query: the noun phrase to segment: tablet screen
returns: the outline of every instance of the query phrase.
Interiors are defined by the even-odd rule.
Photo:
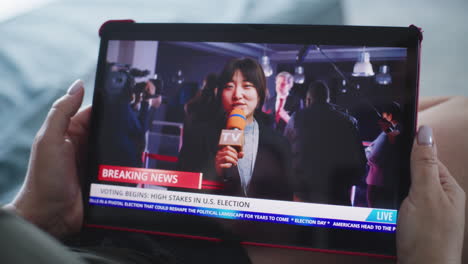
[[[310,42],[305,43],[161,40],[154,39],[103,39],[93,110],[93,159],[89,187],[87,222],[89,226],[101,227],[110,226],[206,238],[229,239],[254,243],[363,252],[392,255],[399,206],[409,178],[408,159],[414,128],[414,110],[416,87],[412,87],[412,77],[409,47],[394,45],[352,45]],[[373,247],[371,241],[380,241],[380,245]]]

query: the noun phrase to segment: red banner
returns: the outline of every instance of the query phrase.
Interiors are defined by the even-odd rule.
[[[202,185],[202,173],[184,172],[166,170],[152,169],[139,168],[115,166],[104,165],[100,165],[98,179],[102,181],[122,182],[126,183],[143,184],[184,188],[201,189]]]

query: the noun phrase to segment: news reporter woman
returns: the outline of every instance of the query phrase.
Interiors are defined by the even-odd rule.
[[[208,122],[192,125],[189,131],[184,131],[183,145],[179,157],[179,169],[184,171],[203,172],[203,179],[215,182],[215,186],[225,185],[221,189],[214,192],[219,194],[269,199],[288,200],[293,200],[292,183],[291,152],[289,144],[283,136],[273,130],[271,118],[261,111],[267,93],[266,80],[262,69],[256,60],[248,58],[237,58],[227,62],[218,78],[218,91],[216,100],[219,107],[219,114]],[[235,108],[243,110],[246,118],[245,139],[244,150],[240,152],[230,146],[219,148],[218,143],[221,131],[225,127],[227,115]]]

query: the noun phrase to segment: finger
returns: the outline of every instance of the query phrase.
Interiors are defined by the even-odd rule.
[[[86,153],[86,146],[88,145],[88,141],[90,122],[91,110],[91,106],[88,106],[83,109],[79,111],[76,115],[72,117],[68,129],[67,134],[68,134],[79,153],[83,153],[78,156],[86,156],[82,154]]]
[[[216,164],[222,164],[229,163],[235,165],[237,165],[237,160],[234,158],[230,156],[226,155],[221,155],[216,157]]]
[[[230,150],[225,150],[227,151],[222,151],[219,153],[220,157],[229,157],[231,158],[237,162],[238,160],[238,156],[237,152],[234,151],[234,152]]]
[[[220,168],[230,168],[234,165],[233,164],[229,163],[223,163],[225,164],[220,164]]]
[[[234,158],[230,156],[224,156],[221,160],[222,163],[230,163],[234,165],[237,165],[237,160]]]
[[[227,153],[237,161],[238,161],[239,155],[238,151],[234,148],[230,146],[228,146],[228,150]]]
[[[62,140],[68,128],[71,119],[76,113],[81,105],[83,98],[84,92],[83,83],[81,80],[77,80],[72,84],[68,90],[67,94],[62,97],[55,102],[49,112],[47,117],[41,130],[43,136],[51,140]]]
[[[241,159],[244,157],[244,152],[242,151],[238,153],[238,158]]]
[[[453,202],[460,203],[465,201],[465,193],[464,191],[449,171],[448,169],[442,162],[438,161],[438,165],[440,181],[441,184],[443,189],[448,196],[452,201]]]
[[[234,147],[230,146],[227,146],[228,150],[235,153],[236,157],[237,155],[237,151]]]
[[[435,189],[440,186],[438,164],[436,154],[434,148],[434,144],[432,130],[429,126],[421,126],[417,134],[417,139],[413,145],[413,149],[411,155],[411,178],[412,184],[411,189],[427,192]]]
[[[72,117],[67,131],[70,136],[76,136],[80,137],[87,136],[89,132],[90,123],[91,111],[91,106],[89,106],[79,111],[76,115]]]
[[[91,111],[92,110],[91,105],[89,105],[81,110],[74,116],[72,117],[72,121],[78,125],[86,130],[90,129],[89,128],[90,123]]]

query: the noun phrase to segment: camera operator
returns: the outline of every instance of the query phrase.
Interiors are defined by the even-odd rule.
[[[161,105],[163,103],[162,94],[162,81],[158,79],[150,79],[145,82],[141,82],[136,84],[134,89],[136,96],[135,95],[136,100],[132,101],[132,107],[137,114],[139,120],[142,126],[145,133],[150,127],[153,120],[155,119],[156,111]]]
[[[162,81],[157,79],[150,79],[145,82],[136,83],[133,89],[131,105],[137,111],[141,110],[141,107],[146,105],[148,107],[158,108],[162,102],[161,96],[162,86]]]
[[[369,169],[366,181],[368,185],[367,190],[367,199],[369,207],[388,208],[394,208],[394,190],[396,183],[396,178],[399,174],[398,163],[396,159],[401,130],[400,120],[401,110],[400,105],[396,102],[391,102],[382,106],[381,113],[381,118],[378,122],[381,132],[368,148],[367,153],[368,163]]]
[[[162,103],[161,93],[162,89],[162,81],[151,79],[145,82],[135,83],[135,77],[145,77],[149,72],[136,69],[126,65],[110,64],[105,84],[105,88],[101,98],[105,118],[101,118],[101,127],[99,131],[97,144],[100,144],[103,151],[97,156],[101,164],[125,166],[130,167],[142,167],[141,157],[145,144],[145,133],[148,129],[150,123],[154,116],[156,110]]]

